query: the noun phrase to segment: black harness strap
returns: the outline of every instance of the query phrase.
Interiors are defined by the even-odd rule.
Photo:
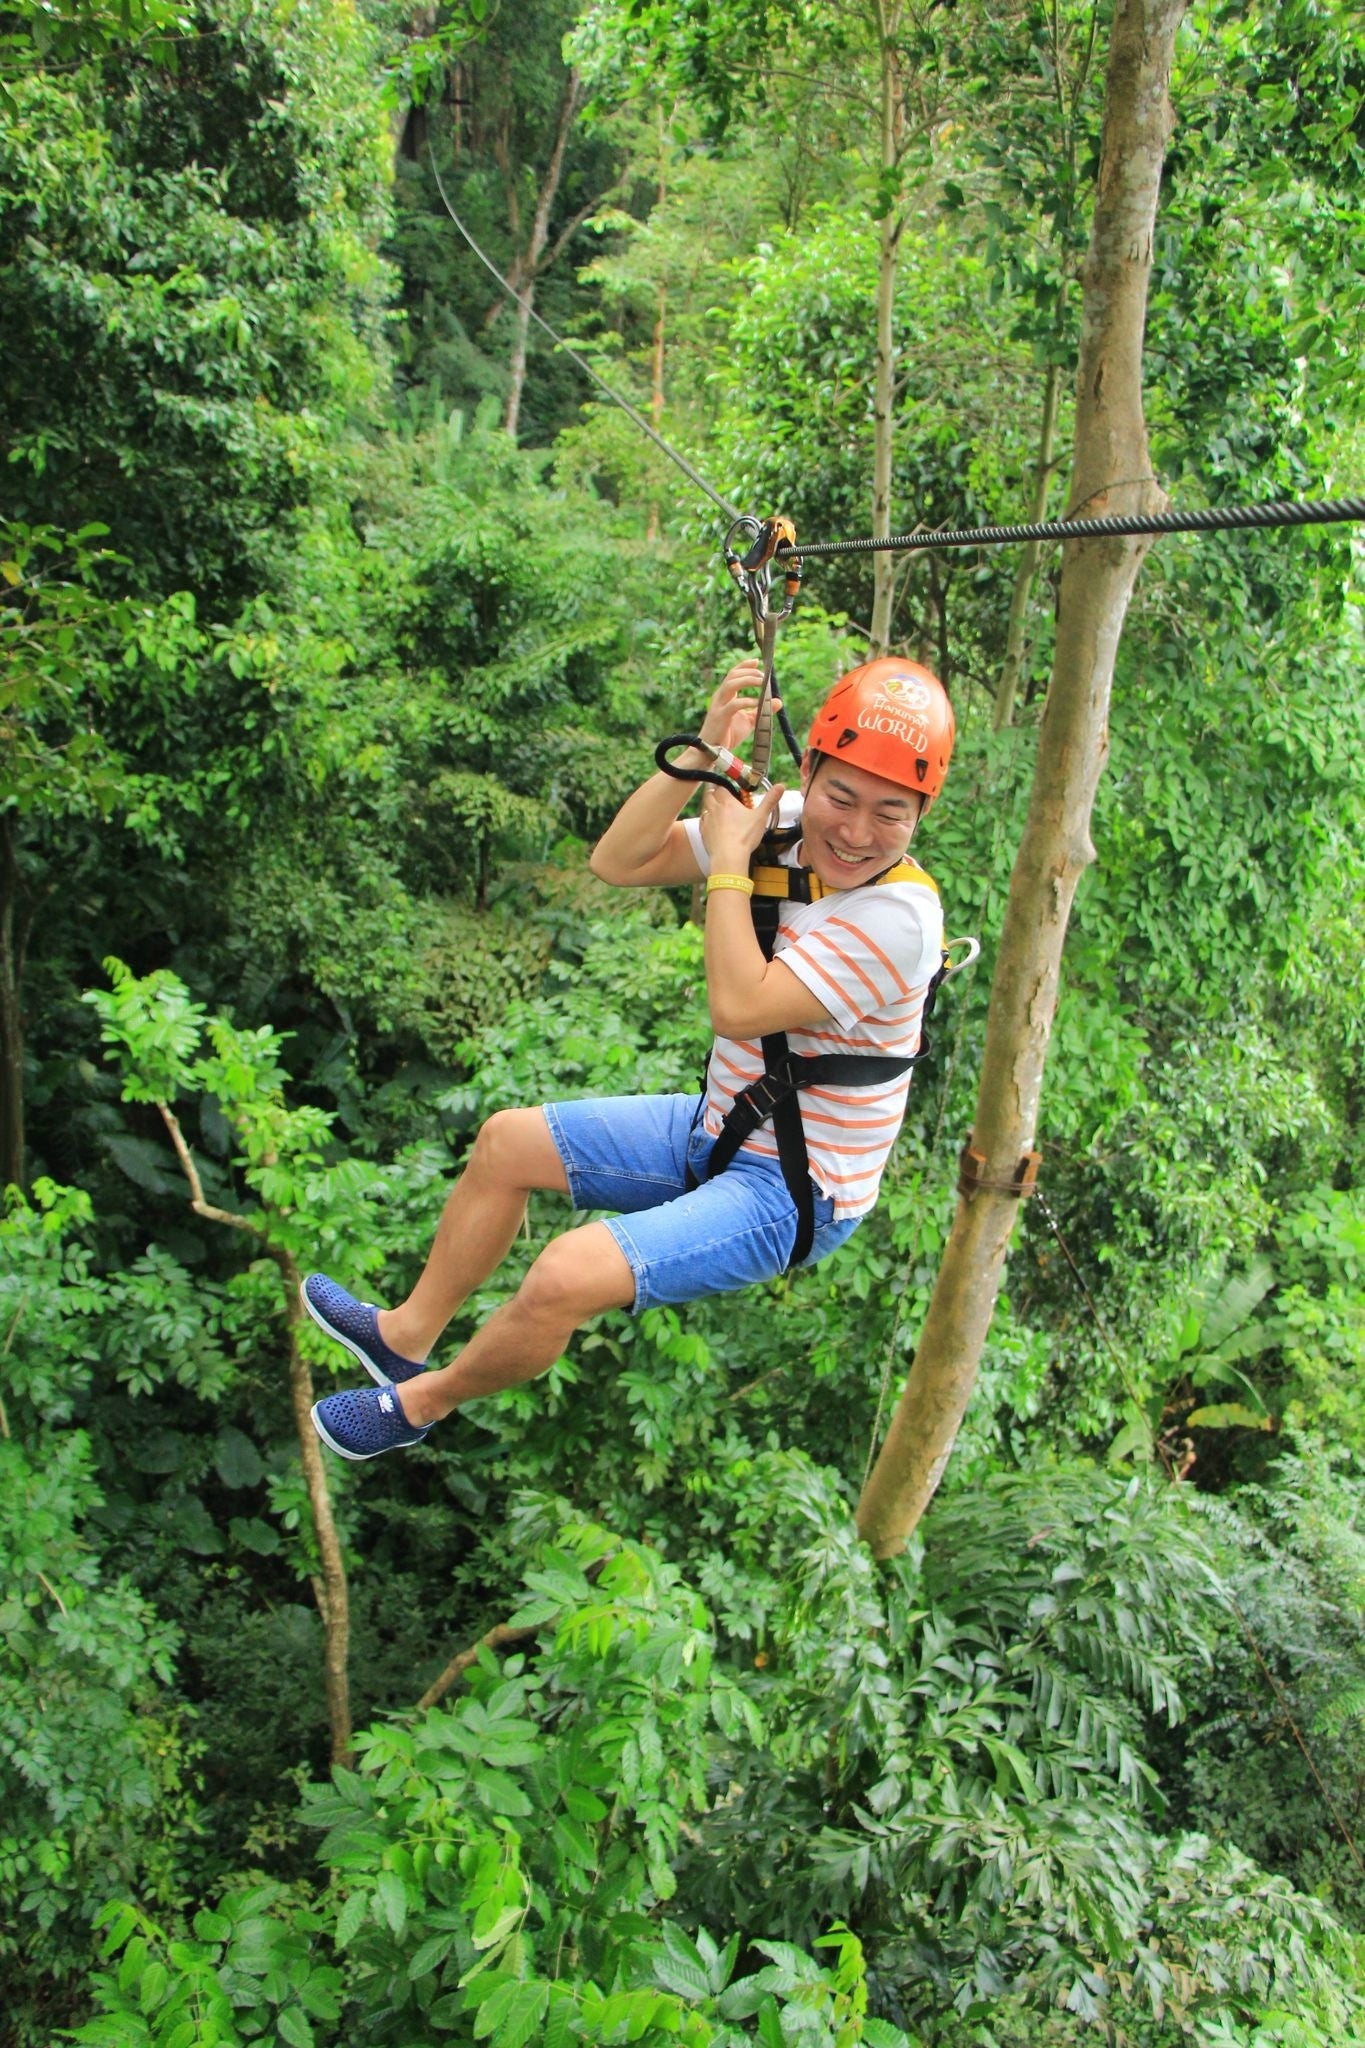
[[[814,1235],[814,1190],[800,1106],[800,1090],[819,1086],[875,1087],[900,1078],[928,1054],[930,1042],[922,1028],[918,1051],[908,1058],[853,1053],[807,1056],[792,1054],[785,1032],[770,1033],[760,1039],[765,1071],[734,1098],[708,1160],[706,1178],[712,1178],[730,1164],[745,1141],[771,1118],[783,1177],[796,1209],[797,1230],[787,1269],[801,1265],[810,1254]],[[827,893],[809,870],[776,865],[777,848],[767,841],[758,851],[752,870],[756,885],[751,904],[755,933],[766,961],[772,961],[779,930],[781,902],[787,900],[810,902]],[[927,1025],[947,964],[946,955],[926,994],[921,1025]],[[904,863],[878,879],[931,879],[911,863]]]

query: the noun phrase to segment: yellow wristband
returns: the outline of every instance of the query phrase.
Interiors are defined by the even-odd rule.
[[[706,889],[707,896],[716,889],[729,889],[741,891],[747,895],[752,896],[755,886],[751,878],[737,874],[713,873],[707,876]]]

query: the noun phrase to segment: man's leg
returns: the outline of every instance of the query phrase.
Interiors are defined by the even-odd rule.
[[[568,1193],[565,1170],[542,1110],[533,1108],[498,1111],[482,1126],[465,1169],[449,1195],[424,1271],[405,1303],[378,1313],[379,1334],[400,1357],[423,1362],[468,1294],[492,1273],[504,1258],[522,1224],[529,1193],[536,1188]]]
[[[605,1224],[592,1223],[567,1232],[550,1243],[533,1264],[516,1296],[492,1315],[450,1365],[424,1373],[393,1389],[408,1423],[420,1427],[442,1419],[462,1403],[535,1377],[562,1355],[574,1330],[594,1315],[610,1308],[632,1306],[636,1293],[636,1278],[622,1249]]]

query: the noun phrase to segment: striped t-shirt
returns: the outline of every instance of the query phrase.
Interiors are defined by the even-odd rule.
[[[927,985],[941,962],[943,923],[937,893],[923,883],[897,882],[842,890],[811,904],[782,902],[774,956],[809,988],[830,1013],[830,1025],[788,1031],[791,1052],[802,1055],[857,1053],[909,1058],[918,1050]],[[799,1097],[812,1178],[823,1193],[834,1197],[836,1218],[859,1217],[874,1207],[885,1165],[905,1112],[910,1073],[867,1089],[804,1088]],[[704,1128],[714,1137],[737,1093],[757,1078],[764,1066],[759,1041],[716,1038],[708,1067]],[[744,1149],[777,1158],[776,1142],[770,1120],[745,1141]],[[688,820],[688,838],[704,874],[710,864],[697,822]],[[799,814],[799,797],[783,799],[782,823],[792,823]],[[799,845],[781,854],[783,865],[799,865]]]

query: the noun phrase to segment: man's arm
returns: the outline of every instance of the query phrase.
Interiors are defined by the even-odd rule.
[[[656,772],[627,799],[590,856],[590,870],[605,882],[626,887],[663,886],[695,882],[702,874],[679,814],[696,792],[697,785],[679,782]],[[679,766],[706,767],[706,758],[689,748],[679,758]]]
[[[702,873],[680,820],[680,813],[700,786],[655,773],[627,799],[589,857],[591,872],[610,884],[629,887],[664,886],[696,882]],[[714,693],[699,733],[709,744],[725,746],[734,752],[753,729],[757,707],[752,694],[761,685],[762,669],[756,659],[736,663]],[[709,767],[709,757],[690,748],[677,758],[677,766],[692,769]]]
[[[800,978],[778,960],[766,961],[754,931],[748,896],[739,890],[717,890],[708,894],[704,953],[709,1012],[713,1028],[719,1036],[748,1041],[773,1032],[810,1028],[833,1022],[830,1013]]]
[[[753,1039],[772,1032],[812,1027],[833,1022],[829,1011],[797,975],[777,960],[766,961],[753,927],[749,895],[744,890],[720,888],[708,892],[704,956],[710,1018],[717,1035],[735,1039]],[[780,785],[756,800],[751,810],[720,791],[708,791],[702,814],[702,831],[712,873],[746,877],[754,850],[776,821],[783,790]]]

